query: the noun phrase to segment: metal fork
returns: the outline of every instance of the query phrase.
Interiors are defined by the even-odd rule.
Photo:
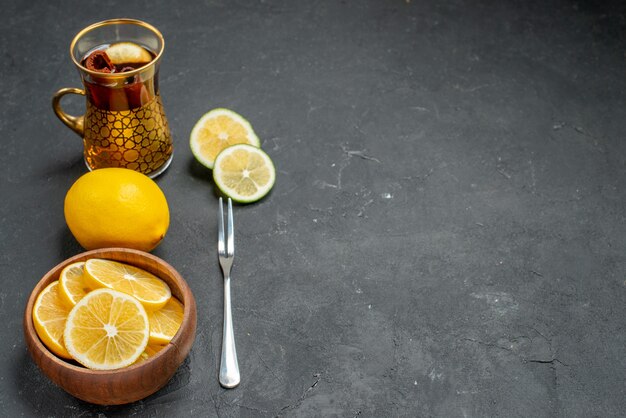
[[[223,272],[224,278],[224,311],[223,334],[221,359],[219,377],[219,381],[222,386],[226,388],[235,388],[240,382],[240,376],[237,358],[233,328],[231,308],[230,285],[230,273],[234,257],[234,232],[233,223],[232,200],[228,198],[227,240],[224,239],[224,225],[223,202],[220,196],[219,201],[218,240],[218,252],[219,262]]]

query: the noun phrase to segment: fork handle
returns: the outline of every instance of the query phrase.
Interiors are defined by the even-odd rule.
[[[230,276],[224,277],[224,311],[223,334],[221,358],[219,377],[219,381],[222,386],[226,388],[235,388],[240,382],[240,376],[237,358],[234,335],[231,308],[230,285]]]

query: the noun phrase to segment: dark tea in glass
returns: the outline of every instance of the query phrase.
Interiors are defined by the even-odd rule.
[[[85,162],[90,169],[109,167],[122,167],[132,169],[154,177],[166,169],[171,160],[173,150],[171,135],[163,109],[158,83],[158,63],[163,50],[163,41],[159,32],[145,22],[123,19],[95,24],[78,34],[72,44],[72,58],[77,65],[83,80],[84,92],[76,89],[64,89],[58,92],[53,101],[57,115],[71,128],[83,136]],[[58,103],[62,95],[69,93],[86,94],[86,112],[83,119],[64,114]]]
[[[133,75],[126,78],[121,88],[111,89],[107,86],[102,84],[103,79],[97,79],[93,82],[87,82],[87,97],[93,105],[100,109],[118,111],[133,109],[144,105],[157,96],[157,90],[152,79],[143,82]],[[82,66],[92,71],[101,72],[105,74],[119,74],[132,71],[150,63],[156,55],[146,48],[130,42],[125,42],[111,45],[100,45],[88,53],[81,61]],[[120,53],[111,53],[111,51],[123,51]]]

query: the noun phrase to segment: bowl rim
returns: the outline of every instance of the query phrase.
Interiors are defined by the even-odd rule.
[[[195,300],[189,286],[180,274],[169,263],[154,255],[143,251],[120,247],[108,247],[83,252],[68,258],[51,268],[37,283],[31,292],[27,301],[24,314],[24,329],[31,337],[32,342],[40,353],[49,361],[78,373],[103,376],[116,375],[127,372],[132,373],[135,369],[145,368],[156,362],[169,351],[178,348],[183,337],[182,331],[191,320],[192,313],[195,308]],[[136,255],[147,259],[163,267],[178,285],[181,294],[185,300],[181,301],[183,305],[183,320],[177,334],[158,353],[144,361],[121,368],[110,370],[94,370],[81,365],[76,365],[69,362],[70,360],[59,357],[50,351],[41,340],[35,329],[32,317],[32,310],[38,294],[48,285],[58,278],[63,268],[72,263],[85,260],[89,258],[96,258],[109,259],[113,261],[124,262],[111,258],[107,258],[106,253],[123,253]],[[104,251],[105,255],[101,255]],[[125,262],[128,264],[133,262]]]

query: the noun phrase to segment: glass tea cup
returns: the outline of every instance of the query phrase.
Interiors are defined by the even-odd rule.
[[[74,38],[70,47],[71,58],[78,69],[84,88],[62,88],[54,94],[52,102],[54,112],[63,123],[83,138],[85,163],[90,170],[108,167],[121,167],[135,170],[154,178],[163,172],[170,164],[173,152],[172,139],[159,92],[158,78],[160,61],[164,48],[164,39],[160,32],[150,24],[135,19],[112,19],[93,24],[79,32]],[[149,62],[106,72],[86,66],[86,61],[92,53],[122,43],[131,43],[141,47],[150,55]],[[68,94],[86,95],[86,113],[81,116],[68,115],[61,107],[61,98]]]

